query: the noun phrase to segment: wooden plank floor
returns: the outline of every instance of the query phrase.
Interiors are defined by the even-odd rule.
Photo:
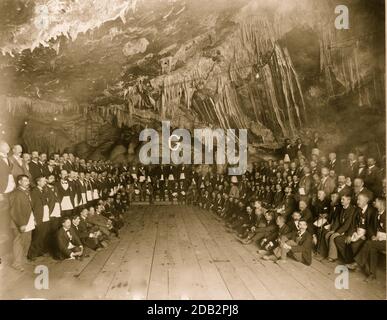
[[[289,259],[288,263],[279,265],[259,259],[254,245],[242,246],[231,234],[226,232],[222,222],[212,214],[195,207],[174,205],[168,206],[133,206],[127,214],[127,225],[122,229],[120,238],[112,240],[109,247],[97,253],[93,252],[82,261],[66,261],[58,262],[48,258],[40,258],[36,264],[47,266],[49,271],[49,290],[37,290],[34,286],[35,277],[34,270],[35,266],[29,266],[22,275],[3,265],[1,271],[1,299],[41,298],[46,299],[231,299],[386,299],[385,275],[373,284],[366,284],[362,273],[350,273],[348,290],[339,290],[335,288],[335,265],[314,260],[312,266],[308,267]]]

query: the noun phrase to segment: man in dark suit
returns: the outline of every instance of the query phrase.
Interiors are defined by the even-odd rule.
[[[359,165],[357,160],[355,154],[351,152],[351,153],[348,154],[348,157],[345,165],[344,172],[346,176],[351,178],[352,181],[357,175],[359,170]]]
[[[297,138],[296,142],[294,146],[293,156],[294,155],[296,157],[301,153],[302,155],[306,157],[307,155],[307,146],[302,142],[301,138]]]
[[[27,256],[31,241],[31,236],[32,230],[36,227],[32,210],[30,194],[28,189],[30,184],[29,179],[26,175],[21,175],[17,177],[18,188],[10,195],[10,204],[11,226],[13,230],[14,237],[13,242],[13,262],[12,267],[19,271],[25,271],[23,266],[26,262]]]
[[[329,170],[331,170],[335,171],[336,174],[339,174],[341,171],[340,164],[338,160],[337,161],[337,157],[336,153],[333,152],[328,155],[329,161]]]
[[[35,184],[35,182],[37,178],[42,176],[42,174],[43,174],[41,169],[42,169],[41,165],[39,163],[39,155],[38,151],[33,151],[31,154],[32,159],[30,163],[29,164],[29,171],[31,175],[32,180]]]
[[[372,191],[374,195],[381,195],[382,191],[382,178],[380,172],[380,170],[376,165],[374,158],[368,158],[367,162],[368,168],[367,168],[365,177],[364,182],[366,187]]]
[[[340,254],[343,258],[345,263],[353,263],[353,258],[359,251],[364,244],[366,240],[370,237],[369,228],[370,222],[375,213],[375,209],[369,204],[369,199],[365,194],[361,194],[356,201],[358,206],[353,218],[353,222],[350,231],[345,235],[340,236],[335,239],[336,246]]]
[[[311,193],[313,185],[313,180],[312,176],[310,172],[310,168],[306,166],[303,169],[303,175],[300,180],[298,186],[298,190],[297,190],[299,198],[299,200],[305,200],[309,205],[311,198]]]
[[[28,258],[32,260],[47,253],[48,251],[48,242],[50,231],[49,214],[48,197],[46,190],[46,179],[43,177],[38,177],[36,180],[36,187],[32,189],[31,194],[31,203],[36,224],[36,226],[32,234],[32,239],[31,244],[28,255]]]
[[[62,220],[62,227],[58,230],[57,234],[58,258],[62,260],[65,259],[78,259],[82,257],[83,253],[83,246],[80,240],[75,231],[72,227],[71,220],[69,217],[63,217]]]
[[[352,189],[347,185],[346,184],[346,179],[345,175],[341,174],[339,174],[337,180],[337,186],[335,190],[335,193],[338,193],[340,200],[341,198],[341,197],[347,194],[352,195]]]
[[[359,155],[361,156],[358,156],[357,166],[357,170],[355,173],[354,179],[355,178],[360,178],[364,180],[365,177],[367,172],[367,166],[365,161],[365,157],[363,155]]]
[[[296,260],[306,265],[311,265],[312,261],[312,250],[313,244],[312,235],[307,231],[308,225],[306,221],[301,219],[299,222],[299,228],[298,232],[293,234],[290,239],[284,242],[281,242],[280,246],[274,249],[274,254],[277,258],[276,263],[282,263],[286,262],[286,258],[289,253],[292,257]]]
[[[325,235],[325,243],[329,251],[328,254],[328,261],[332,262],[338,259],[338,252],[336,244],[335,239],[340,236],[350,236],[352,229],[353,222],[353,218],[355,213],[355,207],[351,205],[351,195],[344,195],[341,200],[342,206],[343,206],[338,219],[336,219],[332,225],[328,225],[325,227],[328,231]]]
[[[386,198],[378,197],[375,201],[375,206],[377,211],[370,220],[368,231],[369,238],[358,253],[354,258],[355,262],[346,266],[351,270],[355,270],[359,267],[363,268],[368,275],[366,281],[368,282],[372,281],[376,279],[376,272],[378,264],[379,253],[386,250]]]
[[[354,181],[354,193],[353,202],[356,203],[357,199],[358,198],[360,194],[365,194],[370,201],[371,204],[373,202],[374,196],[373,192],[369,190],[369,189],[365,187],[363,179],[359,178],[356,178]]]
[[[87,218],[87,213],[88,213],[87,209],[83,209],[80,216],[76,215],[72,217],[72,227],[83,245],[93,250],[99,251],[102,246],[100,245],[98,237],[102,234],[97,231],[92,232],[92,228],[88,224],[86,220]]]

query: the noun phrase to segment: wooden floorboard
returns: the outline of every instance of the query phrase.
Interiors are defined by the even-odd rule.
[[[39,258],[37,263],[48,267],[50,283],[49,290],[37,290],[34,286],[34,266],[28,266],[23,275],[5,266],[0,270],[2,282],[1,298],[94,299],[236,299],[386,299],[385,275],[381,276],[377,282],[368,284],[363,281],[365,277],[361,272],[349,273],[349,290],[339,290],[335,288],[335,264],[314,259],[311,266],[306,266],[290,259],[284,264],[277,264],[261,259],[254,244],[246,246],[237,241],[232,233],[227,233],[223,222],[213,214],[195,207],[175,205],[159,205],[131,207],[119,239],[113,238],[108,248],[98,252],[89,251],[89,256],[82,261],[55,261],[49,258]]]

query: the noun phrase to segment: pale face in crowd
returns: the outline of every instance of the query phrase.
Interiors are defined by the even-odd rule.
[[[300,221],[298,226],[300,230],[301,231],[303,232],[307,230],[307,222],[305,221]]]
[[[62,180],[66,180],[68,176],[68,174],[66,170],[62,170],[60,175]]]
[[[72,219],[72,224],[77,227],[79,225],[80,221],[80,217],[77,216]]]
[[[307,207],[307,205],[305,201],[300,201],[299,203],[299,207],[301,211],[305,210]]]
[[[295,211],[297,212],[293,212],[292,217],[294,221],[299,221],[301,219],[301,215],[300,212]]]
[[[346,182],[346,177],[342,175],[339,175],[338,178],[338,185],[340,186],[344,186]]]
[[[355,154],[353,153],[349,153],[348,156],[348,160],[351,162],[355,161],[356,157],[355,159]]]
[[[375,165],[376,163],[376,161],[372,158],[368,158],[367,163],[368,167],[371,167]]]
[[[21,146],[19,145],[15,145],[12,150],[14,156],[15,156],[20,158],[22,155],[22,151],[23,151]]]
[[[329,153],[329,155],[328,156],[330,161],[332,161],[336,160],[336,153]]]
[[[27,153],[24,153],[23,156],[23,161],[28,164],[29,162],[30,164],[31,159],[31,155]]]
[[[376,199],[375,202],[375,207],[378,211],[380,213],[384,211],[386,206],[385,202],[384,201],[380,199]]]
[[[41,155],[40,153],[39,160],[43,163],[45,163],[47,160],[47,154],[43,153]]]
[[[358,196],[357,203],[358,207],[363,208],[367,205],[369,200],[365,195],[361,194]]]
[[[324,200],[326,196],[325,192],[323,190],[319,190],[317,195],[319,200],[321,201],[325,201]]]
[[[364,183],[362,179],[360,179],[358,178],[354,180],[354,189],[355,193],[360,192],[364,185]]]
[[[331,196],[331,202],[332,204],[336,204],[338,203],[340,199],[339,198],[339,194],[337,193],[332,193]]]
[[[31,155],[32,158],[32,162],[33,161],[35,162],[39,160],[39,153],[37,151],[33,151]]]
[[[321,169],[321,175],[324,177],[328,177],[329,173],[329,169],[325,167]]]
[[[66,230],[70,229],[71,225],[71,221],[70,219],[66,219],[62,224],[62,225]]]
[[[22,178],[18,181],[18,185],[24,189],[28,189],[28,188],[30,184],[30,182],[28,177],[24,177]]]
[[[341,204],[342,204],[344,208],[346,208],[350,205],[351,199],[350,197],[343,196],[341,199]]]
[[[7,156],[10,151],[10,147],[9,146],[6,142],[2,141],[0,143],[0,154],[4,156]]]
[[[88,215],[88,210],[87,209],[83,209],[80,214],[83,219],[86,219]]]
[[[48,178],[48,184],[53,185],[55,182],[55,176],[54,175],[50,175]]]

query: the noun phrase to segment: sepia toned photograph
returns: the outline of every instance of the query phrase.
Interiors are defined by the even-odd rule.
[[[0,300],[148,300],[143,316],[181,318],[190,315],[220,315],[231,319],[241,315],[240,300],[386,300],[386,71],[385,0],[0,0]],[[172,304],[165,308],[160,301],[211,300],[208,305],[191,303],[189,309]]]

